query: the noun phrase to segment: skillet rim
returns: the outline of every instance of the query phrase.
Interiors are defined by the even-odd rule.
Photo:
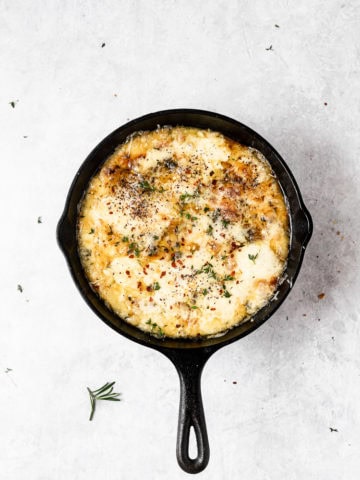
[[[137,118],[119,127],[106,136],[89,154],[79,168],[73,180],[67,195],[63,212],[57,226],[57,241],[65,257],[73,279],[84,300],[97,316],[114,330],[127,338],[145,346],[159,350],[170,355],[172,350],[202,350],[209,353],[229,344],[253,332],[269,319],[281,305],[290,292],[299,273],[302,263],[306,246],[310,239],[313,227],[311,216],[305,205],[297,183],[291,171],[283,159],[270,143],[251,128],[227,116],[210,111],[195,109],[171,109],[151,113]],[[144,129],[138,125],[156,121],[153,127],[169,125],[173,126],[180,125],[216,130],[225,135],[249,146],[256,146],[260,151],[267,150],[271,155],[265,155],[276,175],[278,182],[287,201],[291,229],[289,255],[294,262],[285,268],[285,279],[276,291],[272,299],[249,320],[242,323],[220,336],[197,339],[174,339],[167,337],[160,339],[148,334],[129,324],[112,312],[91,288],[82,268],[77,249],[76,233],[77,225],[78,205],[90,180],[110,155],[102,156],[99,162],[95,162],[96,168],[91,165],[102,150],[114,149],[131,133]],[[232,135],[218,127],[209,126],[197,126],[206,122],[212,123],[217,120],[225,125],[235,134]],[[171,116],[189,118],[188,123],[175,121],[171,123],[162,119]],[[251,145],[233,137],[243,134],[251,138]],[[114,142],[114,138],[125,135],[123,140]],[[80,183],[85,184],[85,188],[79,188]],[[257,147],[260,143],[264,150]],[[279,180],[278,170],[282,176]],[[288,269],[292,271],[288,276]]]

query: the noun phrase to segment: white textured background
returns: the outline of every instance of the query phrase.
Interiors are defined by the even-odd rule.
[[[360,77],[360,2],[355,0],[260,1],[169,1],[0,0],[0,222],[1,226],[0,247],[0,475],[2,480],[93,480],[188,479],[176,464],[175,449],[179,388],[174,367],[158,353],[122,338],[99,320],[79,297],[55,239],[55,230],[71,180],[83,159],[102,138],[129,119],[157,110],[179,107],[203,108],[229,115],[254,128],[272,143],[293,170],[314,221],[314,232],[298,281],[284,305],[261,329],[212,356],[203,374],[203,393],[211,450],[210,466],[197,477],[203,479],[282,480],[358,480],[360,472],[360,370],[359,283]],[[86,386],[98,387],[108,380],[115,380],[124,402],[99,404],[93,423],[88,421],[89,407]]]

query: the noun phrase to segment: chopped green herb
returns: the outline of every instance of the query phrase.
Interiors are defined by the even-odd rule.
[[[230,298],[232,296],[228,290],[225,290],[224,293],[224,297],[226,298]]]
[[[256,255],[248,254],[248,258],[255,263],[256,258],[258,257],[258,252]]]
[[[212,278],[216,279],[217,277],[217,276],[213,268],[213,266],[211,263],[207,262],[202,266],[202,268],[201,269],[196,271],[195,274],[199,274],[204,273],[208,274],[209,277]]]
[[[125,235],[122,239],[122,242],[126,243],[124,242],[129,242],[129,238],[126,236]]]
[[[223,260],[227,259],[227,255],[223,255],[221,258],[221,260]]]
[[[139,182],[139,186],[142,190],[144,192],[157,192],[162,193],[166,190],[162,187],[161,186],[158,190],[154,185],[152,185],[146,180]]]
[[[205,297],[208,293],[209,292],[208,289],[204,289],[202,292],[202,293]]]
[[[91,228],[89,232],[89,234],[93,234],[95,232],[94,228]]]
[[[211,210],[210,209],[209,207],[205,207],[204,210],[205,214],[206,213]]]
[[[129,244],[128,254],[130,254],[134,253],[136,257],[139,257],[140,253],[140,250],[137,243],[135,242],[133,242]]]
[[[9,102],[9,104],[10,104],[12,108],[16,108],[15,107],[18,102],[18,100],[14,101]]]
[[[12,371],[14,369],[8,368],[6,368],[5,373],[8,373]]]
[[[181,202],[185,202],[187,199],[194,198],[198,196],[199,196],[199,192],[197,190],[192,194],[187,193],[180,195],[180,200]]]
[[[154,186],[150,185],[148,181],[144,180],[139,183],[139,187],[143,189],[142,190],[146,192],[154,191],[157,189]]]
[[[145,323],[150,326],[151,330],[151,333],[155,336],[161,338],[165,336],[165,335],[162,329],[157,323],[151,321],[153,320],[150,319],[146,322]]]
[[[40,224],[42,223],[42,218],[40,215],[37,220],[37,223]]]
[[[153,237],[154,240],[158,240],[159,238],[159,236],[155,235]]]
[[[17,286],[17,290],[21,293],[23,292],[23,288],[19,283]]]
[[[271,44],[268,48],[265,48],[265,50],[269,51],[273,51],[273,48]]]
[[[92,421],[95,411],[96,405],[96,401],[99,400],[120,401],[122,399],[118,398],[122,394],[118,393],[113,393],[113,387],[116,382],[110,382],[112,383],[107,382],[107,383],[98,389],[93,391],[88,387],[87,388],[90,397],[91,409],[89,420]]]
[[[223,280],[226,281],[230,281],[234,280],[234,277],[230,275],[226,275]]]
[[[185,217],[188,219],[192,221],[196,221],[197,219],[197,217],[193,216],[189,213],[187,213],[189,212],[185,213]]]
[[[199,307],[195,305],[193,305],[189,308],[194,309],[198,309]]]
[[[213,229],[212,225],[209,225],[207,230],[206,231],[207,234],[209,235],[213,235]]]
[[[223,224],[224,228],[227,228],[230,223],[230,221],[225,219],[222,219],[222,226]]]
[[[159,283],[157,282],[156,281],[153,285],[153,290],[160,290],[160,288],[161,288]]]

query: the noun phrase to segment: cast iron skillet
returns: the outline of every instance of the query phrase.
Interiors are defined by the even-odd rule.
[[[285,163],[272,146],[258,134],[247,126],[225,116],[205,111],[189,109],[176,109],[149,114],[125,124],[110,134],[91,152],[78,171],[70,188],[63,214],[58,224],[57,233],[58,242],[67,260],[73,279],[84,299],[94,312],[109,326],[119,333],[136,342],[159,351],[171,360],[178,372],[180,379],[180,403],[177,442],[177,460],[182,469],[189,473],[198,473],[207,466],[209,459],[209,446],[202,403],[200,381],[202,370],[209,357],[220,348],[251,333],[262,324],[277,310],[288,294],[298,274],[303,259],[304,251],[312,232],[312,222],[311,217],[304,204],[294,177]],[[288,203],[291,226],[291,243],[285,278],[279,287],[274,298],[251,319],[217,338],[205,339],[197,341],[182,339],[158,339],[143,332],[122,320],[111,311],[90,287],[83,271],[77,249],[77,241],[76,237],[78,206],[91,177],[96,173],[115,148],[125,140],[131,133],[141,130],[152,130],[165,125],[177,126],[178,125],[216,130],[230,138],[248,146],[254,147],[264,154],[277,177]],[[189,458],[189,436],[191,427],[194,428],[197,445],[197,458]]]

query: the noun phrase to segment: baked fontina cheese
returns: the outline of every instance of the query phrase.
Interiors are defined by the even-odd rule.
[[[81,203],[78,224],[78,245],[83,268],[92,287],[111,309],[125,321],[155,336],[182,337],[193,338],[220,334],[250,318],[272,299],[285,268],[289,246],[289,224],[287,206],[277,181],[267,161],[259,151],[242,145],[214,131],[183,127],[164,128],[153,131],[139,132],[133,135],[111,155],[91,181]]]

